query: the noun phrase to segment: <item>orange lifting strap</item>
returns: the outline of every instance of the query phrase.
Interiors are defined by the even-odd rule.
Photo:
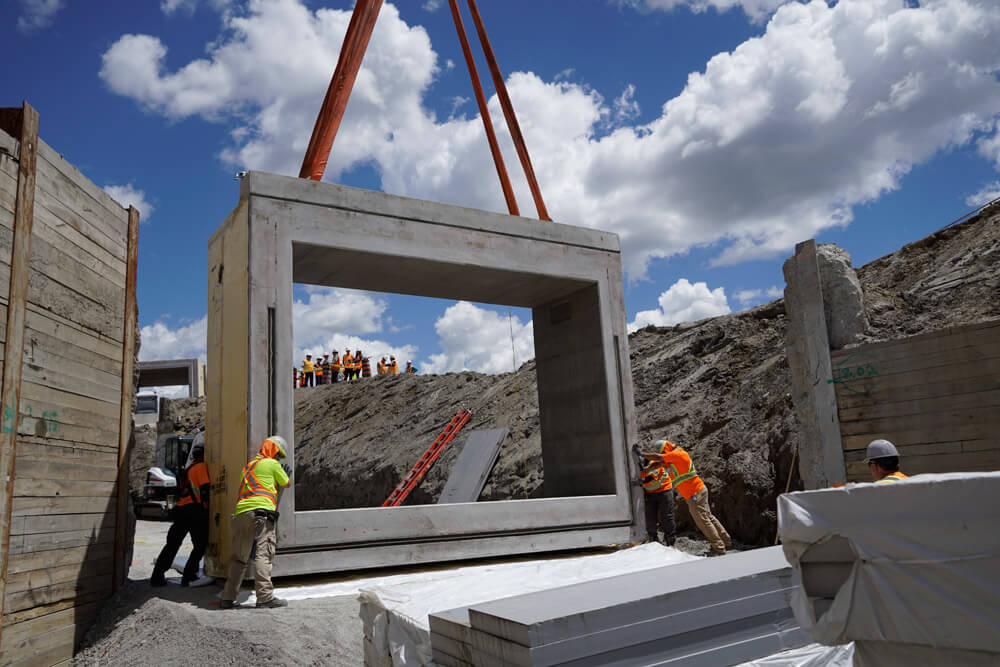
[[[358,73],[382,4],[382,0],[358,0],[356,4],[344,39],[336,68],[315,125],[300,172],[299,177],[318,181],[322,179],[336,135],[343,117],[349,97]],[[475,0],[467,0],[507,124],[533,197],[539,219],[550,221],[516,116]],[[519,215],[519,210],[489,115],[479,76],[475,66],[462,21],[457,0],[449,0],[452,15],[470,74],[478,106],[506,202],[511,215]]]
[[[473,414],[471,410],[465,409],[454,416],[446,427],[397,486],[381,507],[390,507],[399,506],[419,483],[461,429],[469,420]]]

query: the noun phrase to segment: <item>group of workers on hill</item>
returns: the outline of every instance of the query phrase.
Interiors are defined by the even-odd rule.
[[[648,541],[657,541],[659,529],[664,533],[663,543],[670,547],[674,544],[676,533],[674,513],[674,500],[671,490],[675,488],[684,500],[697,527],[709,542],[711,555],[723,555],[732,545],[731,537],[712,512],[709,504],[707,487],[699,476],[689,454],[683,449],[666,440],[656,442],[656,452],[641,455],[647,462],[641,472],[641,483],[644,489],[645,505],[645,524]],[[868,445],[865,459],[875,483],[889,483],[907,479],[906,475],[899,471],[899,454],[893,443],[884,439],[876,439]]]
[[[371,377],[372,373],[369,359],[359,349],[353,354],[347,348],[341,357],[334,351],[332,355],[324,354],[322,358],[313,359],[312,355],[306,353],[301,369],[293,368],[293,387],[310,387]],[[397,375],[401,372],[394,356],[390,356],[388,362],[384,356],[376,365],[376,375]],[[418,373],[411,361],[407,361],[402,373],[413,374]]]
[[[265,439],[258,452],[243,469],[235,509],[232,515],[232,547],[219,608],[232,609],[241,605],[236,599],[249,562],[253,561],[257,608],[286,607],[287,601],[275,597],[270,575],[275,554],[278,490],[291,484],[288,469],[279,462],[287,457],[287,444],[281,436],[273,435]],[[685,501],[697,526],[709,542],[712,555],[720,555],[733,545],[729,534],[712,512],[708,500],[708,488],[700,478],[688,452],[666,440],[656,442],[656,452],[642,454],[647,463],[642,470],[642,483],[645,493],[645,521],[650,540],[656,541],[658,528],[663,530],[665,544],[672,545],[675,539],[674,502],[671,491],[675,488]],[[204,437],[201,433],[193,443],[190,463],[179,477],[180,498],[174,512],[166,543],[156,561],[150,582],[152,586],[166,586],[165,575],[186,535],[190,533],[194,547],[184,569],[180,585],[187,586],[195,580],[208,540],[210,477],[204,458]],[[865,461],[876,483],[896,482],[908,478],[899,469],[899,452],[889,440],[879,439],[868,444]]]

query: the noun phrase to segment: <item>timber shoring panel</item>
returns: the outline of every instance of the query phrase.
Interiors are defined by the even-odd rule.
[[[128,524],[121,508],[121,464],[131,429],[135,321],[134,284],[138,220],[42,141],[35,140],[33,200],[29,233],[21,240],[23,173],[30,162],[24,143],[0,131],[0,297],[5,323],[2,333],[4,365],[2,455],[12,474],[3,496],[4,548],[0,665],[29,663],[47,665],[67,660],[125,570],[124,545],[115,548]]]
[[[862,346],[832,353],[833,371],[848,481],[870,481],[864,460],[865,446],[876,437],[890,439],[900,451],[901,469],[908,474],[937,472],[988,471],[1000,469],[1000,352],[1000,319],[903,339]]]

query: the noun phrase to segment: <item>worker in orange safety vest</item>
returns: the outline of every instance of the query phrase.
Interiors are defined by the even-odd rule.
[[[644,492],[645,520],[648,541],[658,541],[658,526],[663,532],[663,545],[672,546],[675,541],[675,535],[674,500],[671,492],[672,484],[670,477],[665,465],[658,461],[649,461],[641,472],[641,481]]]
[[[178,502],[172,512],[173,521],[167,535],[166,543],[157,557],[150,580],[150,586],[158,587],[166,585],[165,573],[173,565],[173,561],[186,536],[190,534],[193,547],[182,574],[181,585],[186,586],[198,578],[199,565],[208,544],[209,520],[209,502],[210,480],[207,466],[204,462],[204,435],[200,432],[195,438],[190,452],[192,463],[179,475],[178,486],[180,491]]]
[[[334,383],[338,382],[341,368],[340,359],[339,355],[334,351],[332,355],[330,366],[330,382]]]
[[[390,360],[388,368],[388,373],[392,375],[398,375],[399,371],[397,363],[394,356],[390,356]]]
[[[353,379],[360,379],[362,370],[362,353],[360,349],[355,351],[354,358],[352,362],[352,373]]]
[[[233,538],[226,583],[221,598],[220,608],[231,609],[240,605],[236,600],[248,563],[253,552],[256,608],[271,608],[287,606],[287,602],[275,597],[270,575],[276,547],[276,532],[278,488],[290,485],[290,478],[278,460],[286,458],[287,444],[282,437],[273,434],[262,443],[259,453],[244,467],[239,487],[238,499],[233,516]]]
[[[709,542],[712,555],[722,555],[731,545],[731,537],[712,512],[709,504],[707,487],[697,473],[690,456],[685,450],[666,440],[662,440],[657,443],[658,454],[643,454],[644,459],[659,461],[665,465],[674,488],[684,499],[696,525]]]
[[[889,483],[907,479],[906,475],[899,471],[899,454],[894,444],[884,439],[875,439],[867,446],[865,462],[868,466],[875,483]]]

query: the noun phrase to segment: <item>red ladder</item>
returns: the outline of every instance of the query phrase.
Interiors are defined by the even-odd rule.
[[[419,483],[457,434],[470,419],[473,413],[470,409],[465,409],[455,415],[449,423],[393,491],[381,507],[390,507],[399,506]]]

